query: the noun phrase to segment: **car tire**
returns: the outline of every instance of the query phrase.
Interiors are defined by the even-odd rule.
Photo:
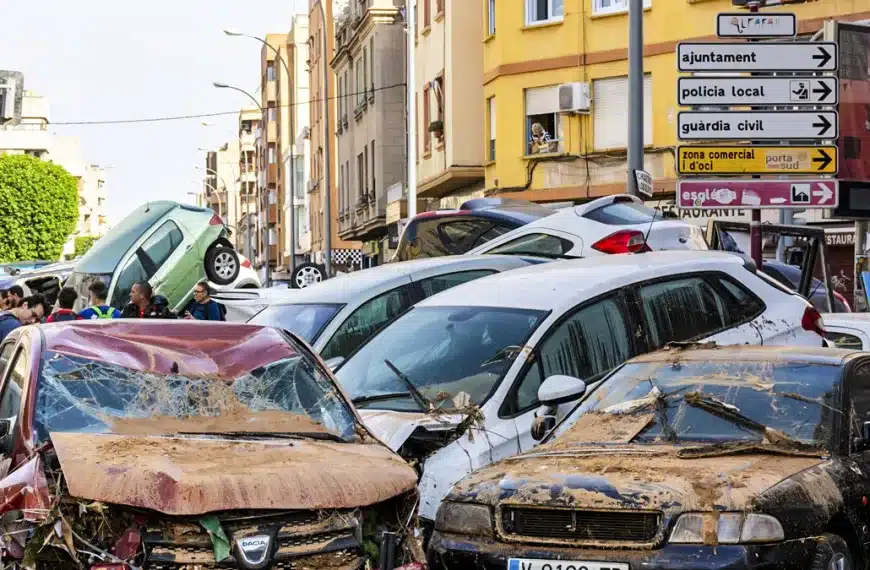
[[[305,288],[327,279],[325,268],[321,265],[309,262],[307,262],[297,265],[291,276],[291,287],[295,289]]]
[[[223,246],[214,246],[207,251],[205,258],[205,271],[209,281],[221,286],[231,285],[238,277],[241,267],[239,256],[235,250],[229,247]]]
[[[810,567],[811,570],[854,570],[855,568],[851,552],[847,544],[844,539],[837,535],[831,534],[823,534],[823,540],[819,542],[814,558]]]

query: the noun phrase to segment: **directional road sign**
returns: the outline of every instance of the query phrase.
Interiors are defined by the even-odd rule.
[[[742,13],[718,13],[717,18],[717,36],[726,38],[792,37],[796,35],[797,21],[795,14],[788,13],[755,14],[749,15]]]
[[[832,145],[820,146],[760,146],[679,146],[677,150],[677,170],[679,174],[712,175],[800,175],[806,174],[827,175],[836,175],[838,170],[838,148]]]
[[[683,209],[711,209],[734,208],[764,209],[769,208],[781,209],[834,208],[838,205],[838,182],[834,180],[768,180],[760,179],[740,180],[726,179],[696,180],[679,180],[677,192],[677,207]]]
[[[831,72],[838,70],[838,51],[836,42],[816,42],[712,43],[680,42],[677,51],[678,70],[682,72]]]
[[[684,106],[797,106],[802,105],[833,106],[838,104],[839,87],[837,76],[809,77],[702,77],[694,76],[678,78],[678,104]]]
[[[834,111],[772,111],[768,112],[754,111],[684,111],[678,113],[678,139],[687,141],[710,140],[831,140],[837,138],[839,126],[838,113]]]

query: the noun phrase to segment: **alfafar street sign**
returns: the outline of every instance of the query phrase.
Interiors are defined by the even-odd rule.
[[[796,35],[797,29],[797,19],[795,14],[791,13],[752,14],[740,13],[718,13],[717,18],[717,36],[724,38],[754,38],[777,37],[792,37]]]
[[[838,70],[838,51],[836,42],[815,42],[713,43],[680,42],[677,49],[678,70],[682,72],[831,72]]]
[[[681,209],[711,209],[734,208],[762,209],[771,208],[779,209],[834,208],[838,206],[838,180],[805,180],[801,179],[785,180],[770,180],[758,179],[742,180],[724,179],[704,180],[692,179],[679,181],[677,191],[677,207]]]
[[[802,105],[833,106],[838,104],[839,87],[837,78],[833,76],[808,77],[702,77],[695,76],[678,78],[678,104],[682,106],[798,106]]]
[[[678,113],[678,139],[688,141],[715,140],[832,140],[838,137],[839,124],[838,113],[833,111],[683,111]]]
[[[836,175],[838,171],[838,149],[835,145],[817,146],[679,146],[677,150],[677,172],[682,175],[808,175]]]

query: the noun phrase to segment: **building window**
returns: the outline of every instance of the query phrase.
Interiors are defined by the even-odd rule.
[[[373,197],[376,192],[376,187],[375,154],[375,141],[371,141],[370,145],[371,149],[370,153],[371,163],[370,169],[372,182],[371,187],[371,196]]]
[[[267,160],[268,164],[276,164],[277,162],[276,149],[274,145],[270,145],[267,149]]]
[[[276,107],[268,107],[267,110],[267,120],[271,122],[275,121],[276,119],[276,114],[277,110]]]
[[[344,94],[344,109],[341,117],[342,121],[347,119],[348,100],[350,89],[350,79],[347,71],[345,71],[344,76],[345,93]]]
[[[444,0],[436,0],[436,16],[438,16],[443,15],[444,11]]]
[[[368,53],[368,49],[364,45],[362,55],[363,81],[361,85],[359,86],[359,90],[362,94],[363,99],[365,99],[366,91],[368,87],[368,60],[369,62]]]
[[[357,190],[356,194],[359,198],[362,195],[364,186],[366,181],[364,172],[365,168],[364,156],[361,152],[357,158]],[[359,205],[359,199],[358,197],[357,205]]]
[[[362,103],[365,98],[365,92],[364,72],[362,63],[361,61],[357,63],[356,70],[356,102],[358,108]]]
[[[525,0],[526,6],[526,23],[530,25],[534,24],[562,20],[564,12],[563,0]]]
[[[628,12],[629,0],[593,0],[593,13],[597,15],[600,14],[610,14],[624,12]],[[650,8],[651,6],[651,0],[644,0],[643,5],[645,9]]]
[[[273,81],[276,79],[275,74],[275,68],[274,63],[269,63],[268,65],[267,63],[266,71],[267,81]]]
[[[424,29],[430,27],[430,6],[431,0],[423,0],[423,8],[424,12],[423,17],[423,23]]]
[[[487,0],[487,35],[491,36],[495,35],[496,31],[496,25],[495,21],[496,13],[495,0]]]
[[[495,161],[496,141],[496,106],[495,97],[490,97],[487,101],[488,129],[489,137],[488,154],[488,160]]]
[[[431,142],[431,135],[429,131],[430,119],[429,94],[430,89],[428,84],[423,88],[422,105],[422,109],[423,123],[422,127],[423,133],[423,144],[424,154],[430,152]]]
[[[526,155],[556,153],[564,151],[562,133],[564,116],[558,113],[558,87],[544,87],[525,90],[525,109]]]
[[[595,150],[621,149],[627,147],[628,129],[628,77],[618,77],[597,80],[593,81],[593,145]],[[644,145],[651,145],[653,141],[653,116],[652,82],[651,75],[647,74],[644,78]]]
[[[371,76],[370,80],[372,95],[374,94],[375,76],[375,57],[374,36],[370,40],[369,55],[370,53],[370,70]]]
[[[345,192],[345,169],[343,164],[340,165],[339,192],[339,202],[338,206],[340,215],[343,215],[345,207],[344,190]]]
[[[368,145],[364,149],[364,170],[363,174],[365,182],[364,186],[362,190],[363,192],[363,196],[367,197],[369,189],[368,186],[369,179],[368,174],[368,168],[369,164],[368,155]]]
[[[419,98],[415,92],[415,112],[414,121],[416,125],[418,135],[415,139],[415,151],[417,158],[418,163],[419,161],[420,151],[419,147],[419,143],[420,135],[422,134],[420,126],[420,112],[419,114],[420,107]]]
[[[344,113],[344,85],[343,78],[339,77],[338,84],[338,92],[339,120],[338,131],[341,132],[342,126],[341,128],[340,120]]]

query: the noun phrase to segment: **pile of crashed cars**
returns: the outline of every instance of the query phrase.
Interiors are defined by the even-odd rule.
[[[267,295],[247,323],[115,320],[21,327],[0,344],[1,557],[4,566],[28,568],[163,569],[237,568],[601,570],[670,569],[848,569],[866,566],[870,519],[870,396],[870,356],[865,347],[833,348],[823,316],[812,304],[738,255],[704,250],[680,222],[670,222],[671,243],[641,241],[627,251],[586,249],[578,260],[555,252],[547,234],[525,234],[499,251],[410,260],[333,278],[306,288]],[[585,207],[579,215],[612,222],[617,216]],[[643,214],[641,205],[610,200],[598,207],[621,206]]]

